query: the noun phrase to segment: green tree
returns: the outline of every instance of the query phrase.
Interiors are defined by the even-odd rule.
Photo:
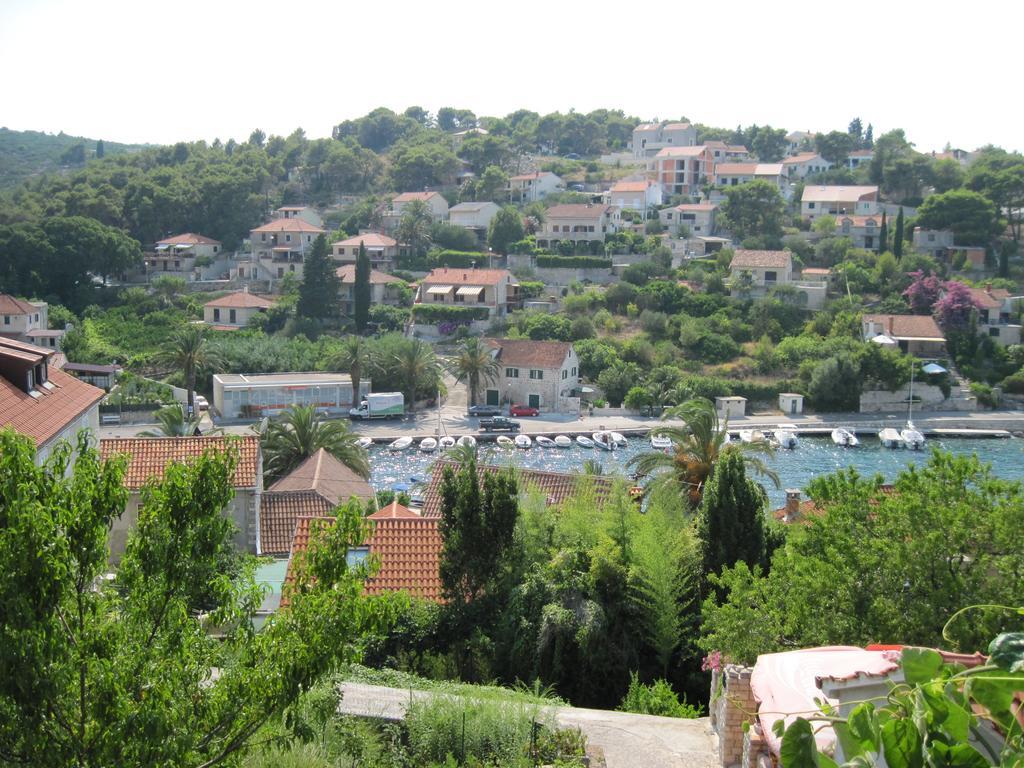
[[[897,261],[901,259],[903,254],[905,235],[904,213],[901,205],[898,212],[892,248],[892,252]]]
[[[352,382],[353,402],[358,402],[361,395],[361,386],[363,374],[367,372],[372,366],[372,357],[370,344],[365,338],[351,334],[345,338],[332,356],[328,360],[327,364],[328,368],[335,368],[339,370],[348,372]]]
[[[432,347],[421,339],[413,339],[402,345],[395,356],[396,372],[406,399],[407,406],[410,411],[414,410],[417,393],[426,387],[435,388],[440,382],[440,365]]]
[[[839,131],[832,131],[826,134],[818,134],[815,138],[816,151],[824,159],[834,165],[845,165],[848,155],[855,147],[855,143],[850,133]]]
[[[721,207],[721,212],[724,217],[724,226],[739,240],[755,236],[774,238],[781,237],[785,204],[777,187],[764,180],[758,180],[729,188],[726,192],[726,198]]]
[[[489,165],[481,176],[477,186],[477,199],[482,200],[496,202],[506,199],[506,189],[508,185],[508,174],[500,166]]]
[[[510,245],[523,239],[525,235],[522,218],[516,208],[510,205],[502,208],[491,221],[488,232],[488,244],[495,251],[503,255],[507,254]]]
[[[758,565],[764,560],[766,548],[764,519],[768,498],[760,485],[746,476],[745,459],[738,446],[727,446],[721,452],[708,481],[697,515],[697,533],[701,543],[704,574],[719,574],[724,567],[732,566],[741,561],[750,566]]]
[[[481,385],[496,380],[499,373],[499,364],[493,353],[492,349],[478,337],[472,336],[463,340],[449,364],[450,373],[459,381],[467,384],[470,406],[477,405],[477,398]]]
[[[1003,150],[992,147],[986,147],[971,165],[967,180],[967,184],[970,189],[981,193],[994,203],[998,212],[1005,216],[1014,241],[1019,242],[1021,238],[1022,224],[1024,220],[1024,156],[1018,153],[1008,153]]]
[[[197,415],[189,418],[180,404],[173,404],[160,409],[156,414],[156,418],[159,428],[154,430],[146,430],[138,433],[138,437],[182,437],[200,434],[200,419]]]
[[[434,141],[406,140],[397,144],[389,154],[391,179],[394,188],[401,190],[421,190],[425,188],[452,184],[461,166],[459,159],[447,144]]]
[[[183,371],[187,392],[188,414],[195,414],[195,390],[198,371],[214,372],[222,364],[222,359],[218,351],[211,346],[206,327],[198,324],[189,324],[175,333],[164,347],[160,349],[154,357],[155,364],[164,367],[170,372]]]
[[[886,211],[883,210],[879,236],[879,242],[878,251],[880,254],[886,252],[889,248],[888,224],[887,222]]]
[[[968,190],[955,190],[930,196],[919,206],[917,224],[926,229],[951,229],[954,233],[955,240],[958,244],[973,245],[987,245],[998,231],[997,212],[991,201],[979,193]]]
[[[396,231],[396,237],[400,243],[408,246],[415,256],[423,256],[426,252],[431,243],[431,215],[426,203],[421,200],[414,200],[404,205],[398,227]]]
[[[337,267],[329,251],[325,235],[320,233],[314,242],[310,253],[306,256],[303,267],[303,275],[296,306],[296,312],[298,316],[315,320],[323,320],[339,316],[339,304],[340,280],[337,275]]]
[[[630,389],[642,380],[642,372],[637,363],[616,361],[612,366],[601,371],[597,378],[597,383],[607,399],[615,408],[620,406]]]
[[[281,415],[270,421],[261,441],[264,455],[264,472],[268,485],[288,474],[319,450],[323,449],[363,478],[370,478],[369,458],[365,450],[358,444],[358,436],[345,421],[324,419],[318,416],[313,406],[292,406]]]
[[[96,142],[95,155],[96,159],[102,159],[105,155],[105,146],[104,141],[101,139]]]
[[[355,283],[353,291],[354,303],[354,319],[357,331],[363,331],[367,324],[372,297],[371,292],[371,264],[364,243],[360,242],[355,268]]]
[[[2,671],[0,749],[4,762],[52,768],[71,766],[213,766],[234,764],[264,726],[277,721],[309,686],[338,663],[356,659],[360,636],[381,629],[392,613],[386,601],[361,597],[367,567],[350,568],[346,562],[347,547],[360,545],[367,533],[359,514],[345,510],[337,522],[325,523],[297,573],[290,606],[254,633],[251,623],[263,597],[248,570],[235,580],[221,573],[220,564],[233,555],[231,523],[221,512],[232,496],[233,458],[204,456],[187,465],[169,465],[162,481],[148,485],[115,580],[107,580],[109,526],[123,513],[128,496],[123,484],[124,458],[103,462],[82,433],[72,471],[70,446],[61,443],[43,466],[35,466],[31,440],[0,430],[0,564],[5,575],[0,590],[5,615],[0,630],[0,667]],[[208,615],[196,616],[192,601],[198,584],[214,593],[214,607]]]
[[[780,162],[785,155],[787,146],[786,133],[785,129],[774,129],[770,126],[764,126],[759,128],[752,144],[752,148],[760,162],[769,163]]]

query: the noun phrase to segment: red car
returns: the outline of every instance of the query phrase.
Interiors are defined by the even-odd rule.
[[[524,405],[512,405],[510,409],[510,415],[518,417],[530,417],[539,415],[539,409],[537,408]]]

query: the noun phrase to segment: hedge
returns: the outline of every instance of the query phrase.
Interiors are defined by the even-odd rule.
[[[471,268],[474,263],[479,267],[486,267],[487,254],[479,252],[472,252],[448,250],[435,250],[428,253],[426,259],[428,267],[433,268],[440,267]]]
[[[489,318],[489,311],[487,307],[471,307],[434,304],[418,304],[413,307],[413,316],[416,321],[427,324],[435,324],[443,322],[466,322],[474,320],[485,320]]]
[[[611,259],[591,256],[544,256],[536,256],[536,266],[539,268],[579,268],[586,269],[590,268],[603,269],[611,269],[613,263]]]

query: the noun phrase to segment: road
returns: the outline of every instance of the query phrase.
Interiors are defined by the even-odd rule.
[[[708,718],[690,720],[570,707],[551,707],[558,724],[564,727],[578,727],[588,736],[588,743],[603,750],[607,768],[710,768],[717,765],[717,739],[712,733]],[[409,699],[431,696],[430,692],[416,691],[345,682],[342,687],[343,697],[339,709],[340,713],[393,720],[403,719]]]

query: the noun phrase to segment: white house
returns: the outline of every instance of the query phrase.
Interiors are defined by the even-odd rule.
[[[773,251],[737,249],[730,264],[730,287],[733,294],[757,298],[765,296],[772,288],[791,285],[796,292],[796,300],[801,307],[810,310],[817,310],[823,307],[827,296],[828,282],[817,275],[802,279],[796,279],[793,271],[792,254],[788,251]],[[745,276],[749,274],[749,283]],[[741,283],[747,283],[745,288]]]
[[[152,277],[159,274],[170,273],[190,279],[194,272],[196,259],[202,257],[211,261],[220,257],[224,251],[221,242],[195,233],[185,233],[157,241],[153,251],[143,254],[147,273]]]
[[[265,312],[275,305],[275,301],[244,290],[231,293],[207,302],[204,306],[204,323],[220,330],[232,330],[247,327],[252,319],[259,314]]]
[[[547,196],[565,189],[565,185],[562,179],[554,173],[545,171],[538,171],[533,173],[521,174],[510,177],[507,189],[510,201],[515,202],[527,203],[542,200]]]
[[[874,157],[874,149],[858,149],[850,152],[846,160],[846,165],[849,170],[854,170],[859,167],[870,164]]]
[[[723,141],[715,140],[710,140],[703,143],[709,148],[713,163],[728,162],[745,162],[750,160],[750,154],[748,149],[742,145],[729,145]]]
[[[680,225],[688,227],[692,236],[701,236],[714,235],[716,230],[716,212],[719,207],[718,203],[707,203],[685,204],[663,209],[659,213],[659,217],[663,225],[672,233],[676,233]]]
[[[823,173],[831,168],[832,164],[814,152],[802,152],[782,160],[782,165],[787,176],[792,179],[802,179],[808,176]]]
[[[927,230],[915,226],[912,237],[914,251],[937,258],[944,258],[954,247],[954,233],[950,230]]]
[[[476,231],[486,233],[491,221],[501,209],[497,204],[489,201],[479,202],[462,202],[449,209],[449,224],[462,227]]]
[[[332,244],[332,252],[334,260],[342,264],[355,264],[361,244],[364,247],[370,259],[372,267],[383,271],[391,271],[399,254],[398,244],[395,239],[383,234],[375,232],[366,232]]]
[[[702,184],[708,180],[713,170],[713,162],[710,149],[705,146],[687,146],[661,149],[649,162],[649,171],[653,172],[654,178],[661,186],[664,197],[676,195],[695,195],[700,194]]]
[[[492,405],[519,404],[537,408],[543,411],[566,412],[578,412],[579,402],[576,393],[580,385],[578,358],[570,342],[497,339],[486,339],[499,365],[498,377],[490,382],[485,382],[483,395],[486,403]]]
[[[675,147],[692,146],[696,144],[697,134],[696,127],[689,123],[683,122],[662,122],[638,125],[633,131],[631,144],[634,160],[648,160],[667,147]]]
[[[825,186],[809,185],[804,188],[801,204],[801,214],[803,218],[813,221],[817,217],[824,215],[836,216],[841,214],[868,215],[879,213],[878,186]]]
[[[812,148],[817,134],[813,132],[805,131],[793,131],[786,135],[787,147],[787,155],[794,155],[807,151]]]
[[[275,210],[274,218],[280,218],[287,219],[296,218],[301,219],[314,227],[321,228],[325,225],[319,213],[314,209],[308,206],[298,205],[291,206],[283,206]]]
[[[431,218],[435,221],[442,221],[448,218],[449,206],[446,198],[438,192],[434,191],[427,192],[408,192],[402,193],[392,198],[391,215],[400,218],[408,204],[414,201],[419,201],[424,203],[430,213]]]
[[[259,265],[260,270],[270,279],[282,278],[287,274],[293,274],[298,278],[302,278],[304,257],[311,250],[314,240],[325,231],[297,216],[284,218],[278,218],[252,230],[250,234],[250,245],[254,259]]]
[[[1024,306],[1024,296],[1012,294],[1005,289],[997,289],[987,285],[983,288],[970,288],[970,292],[978,309],[978,318],[977,331],[979,335],[991,337],[999,346],[1007,346],[1021,343],[1021,310]]]
[[[788,182],[782,163],[745,163],[723,162],[714,165],[713,183],[718,187],[725,188],[751,182],[755,180],[767,181],[785,194],[788,189]]]
[[[607,236],[618,231],[621,220],[619,209],[613,206],[592,204],[563,204],[551,207],[546,212],[546,217],[541,230],[537,236],[537,245],[543,248],[555,248],[561,241],[582,242],[603,242]]]
[[[881,215],[841,215],[836,218],[836,235],[852,240],[854,247],[869,250],[878,250],[886,246],[880,241],[881,229]]]
[[[491,318],[504,316],[510,311],[520,307],[521,299],[518,280],[506,269],[477,269],[437,268],[421,281],[416,298],[416,304],[444,304],[456,306],[487,307]]]
[[[644,212],[662,204],[663,197],[660,185],[649,180],[641,181],[621,181],[613,185],[604,196],[605,203],[622,209],[630,209]]]
[[[40,301],[24,301],[5,294],[0,294],[0,337],[23,342],[52,350],[59,350],[65,331],[61,329],[48,329],[48,303]]]

